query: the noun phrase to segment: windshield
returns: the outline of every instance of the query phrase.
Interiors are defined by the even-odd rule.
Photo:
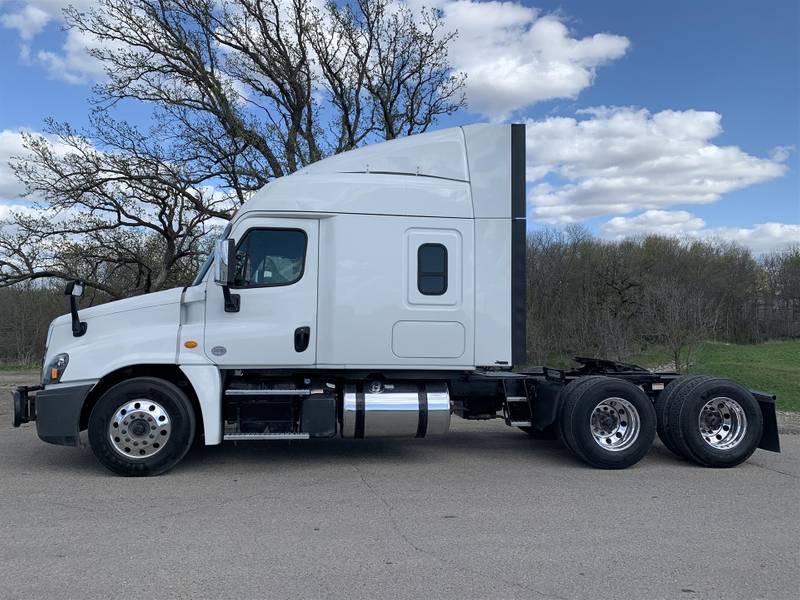
[[[209,270],[214,260],[214,249],[212,245],[212,249],[198,272],[191,285],[194,286],[200,284]],[[220,240],[227,239],[230,233],[233,224],[230,221],[226,226],[223,231],[217,239]]]

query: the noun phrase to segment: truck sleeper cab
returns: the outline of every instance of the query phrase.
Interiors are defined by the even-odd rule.
[[[83,429],[99,462],[123,476],[160,474],[178,463],[197,436],[208,446],[227,440],[304,439],[315,437],[428,436],[447,432],[452,414],[467,419],[498,418],[533,435],[556,434],[581,459],[600,468],[625,468],[643,458],[657,433],[676,454],[708,466],[731,466],[747,459],[757,447],[779,450],[773,397],[718,379],[653,373],[634,366],[581,358],[582,367],[568,371],[550,369],[520,370],[525,364],[526,278],[525,125],[471,125],[385,142],[331,157],[268,184],[244,205],[227,227],[192,285],[77,310],[80,283],[70,285],[72,311],[50,324],[42,385],[20,388],[14,392],[14,425],[36,420],[39,436],[46,442],[77,446]]]

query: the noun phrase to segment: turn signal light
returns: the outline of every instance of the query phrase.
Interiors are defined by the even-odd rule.
[[[189,340],[184,343],[185,348],[190,349],[196,348],[199,344],[195,341],[193,340]]]
[[[69,357],[67,353],[63,353],[55,356],[50,362],[46,370],[43,374],[44,384],[53,384],[59,382],[69,362]]]

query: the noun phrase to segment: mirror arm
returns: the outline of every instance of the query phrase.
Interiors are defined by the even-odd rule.
[[[240,308],[240,295],[236,294],[231,294],[230,289],[228,285],[223,285],[222,288],[224,299],[224,308],[225,312],[239,312]]]
[[[86,322],[81,322],[78,313],[76,296],[70,295],[70,309],[72,324],[72,332],[74,337],[82,337],[86,332],[88,327]]]

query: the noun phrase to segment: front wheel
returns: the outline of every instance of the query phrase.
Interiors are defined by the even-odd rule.
[[[185,393],[172,383],[161,379],[149,377],[140,377],[119,383],[105,392],[94,407],[89,418],[88,431],[90,445],[96,457],[105,467],[118,474],[126,476],[145,476],[161,474],[172,468],[185,456],[193,441],[195,432],[195,417],[193,408]]]
[[[652,445],[656,430],[656,415],[651,401],[642,390],[627,381],[606,377],[596,377],[566,389],[560,409],[560,426],[566,445],[580,458],[594,467],[606,469],[621,469],[631,466],[643,458]]]

